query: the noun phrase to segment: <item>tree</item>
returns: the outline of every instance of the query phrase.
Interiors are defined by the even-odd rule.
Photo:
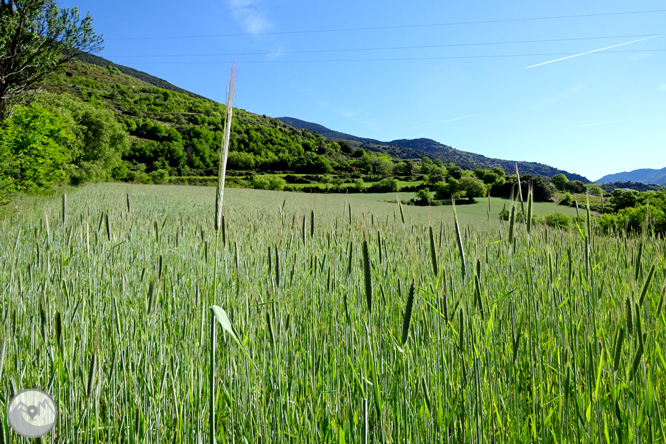
[[[92,19],[89,14],[83,19],[79,18],[78,8],[58,8],[54,0],[0,0],[0,82],[0,121],[10,115],[13,107],[20,99],[31,91],[50,74],[56,71],[80,52],[99,52],[102,48],[102,37],[94,33],[92,27]]]
[[[66,181],[67,177],[65,167],[71,153],[66,147],[71,137],[64,123],[46,109],[38,106],[26,107],[18,106],[11,117],[0,131],[0,203],[5,204],[9,202],[9,195],[19,191],[33,191],[43,188],[48,188],[54,183]]]
[[[463,176],[459,182],[459,190],[465,192],[465,196],[469,199],[476,197],[481,197],[486,195],[487,189],[483,181],[474,176]]]
[[[551,179],[553,184],[559,191],[563,191],[565,190],[565,186],[569,181],[565,174],[560,173],[555,175]]]
[[[577,193],[579,194],[584,193],[588,190],[587,189],[582,181],[577,180],[573,180],[566,183],[564,187],[566,190],[572,193]]]
[[[122,165],[121,157],[126,154],[129,148],[128,136],[123,127],[117,120],[113,111],[96,107],[88,103],[82,102],[66,94],[57,95],[48,93],[40,93],[35,97],[35,102],[47,109],[68,124],[73,136],[69,147],[72,151],[71,164],[69,172],[71,182],[75,184],[91,181],[97,181],[109,179],[114,169]],[[176,142],[166,142],[162,144],[163,151],[169,147],[173,151]],[[162,153],[166,157],[178,157],[172,152]]]
[[[433,198],[428,189],[422,189],[417,192],[416,196],[413,200],[413,201],[416,205],[423,206],[428,206],[432,204],[433,202]]]

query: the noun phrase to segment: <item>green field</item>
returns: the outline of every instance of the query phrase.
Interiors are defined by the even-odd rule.
[[[591,223],[569,232],[500,222],[497,215],[507,200],[492,198],[490,222],[486,213],[487,201],[457,206],[458,230],[451,206],[428,207],[398,206],[395,194],[311,194],[227,188],[224,233],[216,237],[213,227],[215,188],[204,187],[95,184],[67,191],[65,208],[60,196],[29,198],[0,218],[0,421],[0,442],[21,442],[6,425],[7,404],[21,388],[39,388],[53,395],[59,410],[57,425],[44,442],[208,443],[212,432],[218,442],[452,443],[483,442],[511,443],[666,442],[665,279],[663,239],[602,236]],[[212,304],[225,309],[244,351],[218,323],[215,361],[211,366]],[[544,203],[533,206],[537,216],[557,210],[575,216],[575,209]],[[415,193],[397,193],[404,202]]]

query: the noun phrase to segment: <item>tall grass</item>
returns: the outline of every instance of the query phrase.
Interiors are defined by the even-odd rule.
[[[56,427],[43,442],[260,442],[665,442],[666,333],[664,242],[655,238],[599,237],[594,224],[568,233],[543,227],[515,224],[511,243],[499,222],[471,224],[459,216],[457,229],[451,208],[436,215],[405,205],[403,222],[395,203],[369,208],[363,196],[347,196],[348,203],[323,197],[314,205],[308,195],[228,189],[225,197],[226,245],[220,243],[217,267],[213,255],[215,216],[209,208],[216,191],[208,188],[99,184],[68,191],[64,224],[61,198],[33,198],[18,212],[0,219],[0,372],[0,418],[4,423],[7,403],[19,389],[37,387],[52,394],[60,410]],[[212,305],[224,307],[236,339],[226,330],[211,343],[210,329]],[[300,217],[316,211],[316,230],[307,230],[308,243],[304,244]],[[354,219],[348,218],[350,205],[357,209]],[[281,210],[271,203],[286,198]],[[126,206],[127,191],[132,201],[131,213]],[[372,296],[370,313],[366,289]]]

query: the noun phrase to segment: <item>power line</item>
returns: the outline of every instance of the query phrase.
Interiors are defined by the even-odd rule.
[[[334,59],[312,60],[275,60],[235,61],[239,64],[260,64],[283,63],[327,63],[350,62],[369,62],[392,61],[410,61],[433,60],[458,59],[508,58],[519,57],[546,56],[568,56],[578,54],[569,52],[570,53],[541,53],[519,54],[485,55],[461,56],[420,57],[411,57],[350,59]],[[228,64],[231,62],[225,61],[195,61],[191,62],[137,62],[139,63],[155,65],[198,64]],[[594,54],[627,53],[652,52],[665,52],[666,49],[650,49],[648,50],[628,50],[606,51],[591,53]]]
[[[179,36],[126,37],[109,38],[105,40],[144,40],[177,39],[211,38],[218,37],[237,37],[246,36],[269,35],[310,34],[319,33],[330,33],[360,31],[368,31],[401,29],[453,26],[479,24],[502,23],[529,21],[580,18],[642,14],[661,13],[666,12],[666,9],[657,9],[655,10],[599,13],[536,17],[499,19],[454,22],[414,25],[401,25],[349,28],[310,30],[279,31],[250,33],[238,33],[218,34]]]
[[[324,53],[343,52],[366,51],[392,50],[413,49],[428,49],[450,47],[485,46],[495,45],[512,44],[538,43],[605,39],[620,38],[634,38],[654,36],[656,34],[644,34],[640,35],[625,35],[611,36],[589,37],[563,38],[555,39],[529,40],[508,41],[494,42],[470,43],[431,45],[398,46],[392,47],[357,48],[343,49],[308,50],[288,51],[281,51],[280,54],[301,54]],[[273,52],[249,52],[239,53],[187,54],[147,55],[118,55],[114,56],[110,55],[105,57],[124,58],[151,58],[174,57],[204,57],[227,56],[264,55],[273,55]]]

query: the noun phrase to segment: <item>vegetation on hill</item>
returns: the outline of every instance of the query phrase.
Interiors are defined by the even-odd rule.
[[[225,109],[223,105],[186,92],[160,88],[146,83],[155,79],[145,75],[142,79],[124,73],[114,64],[91,64],[76,60],[42,86],[45,90],[24,108],[29,111],[38,106],[50,113],[68,132],[66,161],[60,167],[60,176],[75,184],[92,181],[121,180],[144,183],[206,183],[217,174],[219,158],[216,154],[220,145]],[[318,133],[295,128],[275,119],[238,109],[232,124],[231,150],[228,162],[228,185],[270,189],[341,192],[381,192],[427,188],[441,198],[454,196],[471,198],[483,195],[489,190],[496,196],[509,196],[517,177],[505,175],[503,168],[466,170],[457,165],[426,156],[415,160],[394,158],[385,153],[370,151],[347,141],[328,139]],[[552,193],[542,186],[544,193],[536,193],[537,199],[548,200]],[[547,184],[548,180],[542,177],[538,182]]]
[[[472,171],[478,168],[491,169],[498,167],[502,168],[507,174],[515,171],[516,163],[521,172],[543,176],[550,178],[559,173],[565,174],[573,180],[579,180],[586,183],[590,181],[583,176],[564,171],[541,163],[506,160],[491,158],[478,154],[462,151],[427,138],[413,139],[403,139],[386,142],[366,138],[362,138],[331,130],[321,125],[289,117],[281,117],[280,120],[295,127],[317,132],[325,136],[338,140],[345,140],[354,146],[358,146],[373,151],[383,152],[400,159],[419,159],[425,156],[442,161],[447,164],[452,163]]]

